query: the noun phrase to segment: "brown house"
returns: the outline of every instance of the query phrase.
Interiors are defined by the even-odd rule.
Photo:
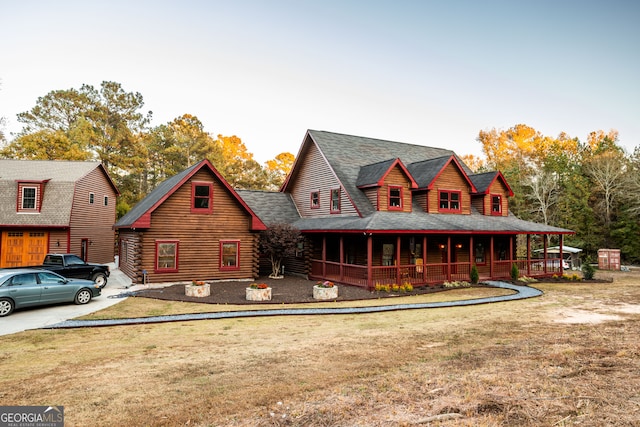
[[[160,184],[115,224],[118,235],[120,269],[132,279],[133,283],[151,283],[219,279],[250,279],[258,276],[258,246],[259,232],[266,229],[264,224],[229,185],[208,160],[203,160]]]
[[[86,261],[101,263],[113,262],[114,257],[114,233],[112,226],[116,217],[116,198],[119,193],[103,165],[98,162],[19,160],[0,159],[0,267],[12,267],[41,264],[47,252],[76,253]]]
[[[450,150],[327,132],[308,130],[293,167],[280,193],[241,192],[247,203],[264,219],[286,221],[297,227],[305,237],[304,247],[297,251],[297,258],[287,261],[286,270],[315,278],[372,288],[376,284],[410,283],[417,285],[457,280],[469,280],[472,267],[476,266],[482,279],[510,277],[512,265],[516,263],[520,272],[528,276],[545,275],[562,272],[561,266],[532,258],[532,246],[546,244],[546,235],[556,235],[562,249],[562,237],[573,231],[517,219],[509,210],[508,201],[513,192],[500,171],[475,174]],[[542,257],[548,257],[545,246]]]

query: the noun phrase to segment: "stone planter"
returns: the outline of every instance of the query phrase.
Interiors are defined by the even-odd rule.
[[[247,287],[246,290],[246,300],[253,301],[267,301],[271,300],[272,292],[272,288],[269,287],[264,289],[259,289]]]
[[[185,295],[193,297],[205,297],[210,296],[210,283],[206,283],[203,285],[194,285],[190,284],[185,286]]]
[[[314,285],[313,290],[313,298],[320,300],[334,300],[338,298],[338,286],[328,287],[321,287],[317,285]]]

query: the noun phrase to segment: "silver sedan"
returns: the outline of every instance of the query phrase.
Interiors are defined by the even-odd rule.
[[[68,302],[73,302],[77,304],[87,304],[95,297],[101,294],[100,286],[90,280],[78,279],[68,279],[50,271],[24,268],[0,270],[0,317],[7,316],[17,309],[28,307]]]

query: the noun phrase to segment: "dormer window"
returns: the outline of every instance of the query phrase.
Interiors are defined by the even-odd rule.
[[[400,186],[389,186],[388,193],[388,210],[402,210],[403,204],[403,188]]]
[[[17,211],[20,212],[26,212],[37,213],[41,211],[42,195],[42,182],[18,182],[18,197],[17,204],[18,202]]]
[[[502,199],[501,195],[491,195],[491,215],[501,215],[502,213]]]
[[[457,191],[439,190],[438,194],[439,206],[439,212],[448,213],[461,213],[461,192]]]

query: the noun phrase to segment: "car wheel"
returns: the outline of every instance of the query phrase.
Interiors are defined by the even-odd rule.
[[[107,278],[105,274],[101,273],[95,273],[97,274],[93,275],[92,280],[101,288],[105,287],[107,283]]]
[[[82,290],[78,291],[75,297],[74,302],[77,304],[86,304],[91,301],[92,297],[92,294],[90,290],[86,289],[80,289]]]
[[[2,317],[10,315],[14,310],[15,305],[13,301],[9,299],[3,298],[1,299],[0,300],[0,317]]]

